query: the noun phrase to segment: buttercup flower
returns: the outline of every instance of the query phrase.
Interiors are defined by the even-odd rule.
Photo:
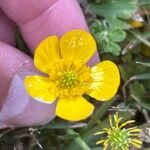
[[[39,76],[40,75],[27,76],[24,81],[26,89],[30,96],[34,98],[39,101],[46,103],[53,103],[57,98],[56,115],[64,119],[72,121],[77,121],[85,119],[92,114],[94,107],[91,103],[89,103],[82,95],[87,94],[97,100],[103,101],[108,100],[113,97],[116,93],[120,82],[120,77],[118,69],[116,65],[110,61],[106,61],[102,62],[91,68],[85,64],[96,51],[96,45],[95,41],[92,36],[88,33],[82,30],[74,30],[64,34],[64,35],[60,40],[55,36],[50,36],[40,43],[35,52],[34,61],[35,67],[47,75]]]
[[[113,150],[131,150],[129,149],[131,145],[137,148],[141,148],[142,143],[143,142],[138,139],[140,135],[141,129],[139,129],[136,127],[129,128],[125,128],[125,126],[135,122],[134,120],[130,120],[126,122],[120,123],[121,122],[123,118],[119,117],[118,113],[116,113],[112,119],[112,116],[109,116],[110,127],[108,128],[106,127],[100,132],[95,133],[95,135],[107,134],[107,137],[104,139],[97,141],[96,145],[97,144],[103,144],[104,148],[104,150],[107,150],[107,148],[111,148]]]

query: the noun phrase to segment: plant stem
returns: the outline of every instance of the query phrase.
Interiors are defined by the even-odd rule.
[[[112,104],[118,97],[118,96],[113,97],[115,98],[111,98],[113,99],[107,102],[102,103],[102,104],[97,110],[94,116],[95,116],[95,118],[101,119],[102,116],[107,112],[109,108]],[[91,119],[88,124],[87,129],[86,127],[87,130],[93,127],[96,123],[93,119]]]
[[[138,40],[149,47],[150,47],[150,42],[144,38],[142,37],[143,36],[135,32],[131,31],[128,32],[131,34]]]
[[[143,39],[145,40],[150,38],[150,33],[148,32],[149,33],[144,33],[140,35],[137,35],[139,36],[135,38],[137,39],[132,40],[124,49],[123,48],[122,55],[124,55],[129,52],[134,48],[140,44],[141,42],[141,40],[140,39]],[[134,36],[136,35],[133,35],[134,34],[134,33],[135,32],[131,33],[133,31],[129,31],[130,35],[131,34]],[[139,40],[139,38],[140,36],[140,38]],[[145,44],[145,43],[144,42],[144,44]]]

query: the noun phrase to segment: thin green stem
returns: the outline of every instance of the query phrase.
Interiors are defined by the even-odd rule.
[[[140,39],[146,39],[145,40],[150,38],[150,33],[149,32],[147,33],[148,32],[144,33],[140,35],[137,35],[139,36],[135,38],[137,39],[132,40],[124,49],[123,48],[122,55],[124,55],[129,52],[134,48],[140,44],[141,42],[141,40]],[[133,35],[130,31],[128,32]],[[140,36],[140,38],[139,40],[139,38]],[[145,43],[144,42],[144,44],[145,44]]]
[[[147,80],[148,79],[149,81],[150,77],[150,73],[149,72],[147,73],[141,74],[132,76],[129,80],[127,80],[123,86],[122,91],[123,89],[123,97],[125,101],[127,97],[126,94],[126,89],[127,85],[129,85],[132,81],[139,80]]]
[[[118,97],[119,96],[114,96],[116,97],[112,98],[112,100],[105,102],[102,103],[102,104],[97,110],[94,116],[96,118],[101,119],[102,117],[108,110],[113,103]],[[88,124],[86,130],[87,130],[93,127],[96,123],[93,119],[91,119]]]
[[[131,34],[138,40],[149,47],[150,47],[150,42],[144,38],[142,37],[143,36],[135,32],[131,31],[128,32]]]
[[[96,123],[103,128],[104,128],[108,127],[104,124],[103,123],[101,120],[99,120],[94,116],[91,117],[95,122]]]

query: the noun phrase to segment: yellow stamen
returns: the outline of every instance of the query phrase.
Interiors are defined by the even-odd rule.
[[[90,71],[89,67],[84,64],[77,62],[75,63],[70,60],[61,60],[53,65],[55,65],[56,66],[51,68],[49,76],[50,80],[56,83],[57,87],[57,88],[59,92],[60,97],[70,97],[79,96],[81,95],[89,89],[90,84],[92,80],[90,75]]]

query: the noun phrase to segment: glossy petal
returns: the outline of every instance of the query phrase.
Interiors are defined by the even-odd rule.
[[[91,34],[82,30],[74,30],[69,32],[68,32],[64,34],[65,35],[61,38],[60,42],[61,54],[63,59],[70,59],[76,61],[83,61],[81,62],[86,63],[93,55],[96,51],[96,44],[94,39]]]
[[[91,84],[90,91],[86,93],[95,99],[103,101],[111,99],[116,93],[118,89],[118,87],[120,83],[120,76],[118,68],[113,62],[109,61],[103,61],[103,62],[91,68],[91,75],[93,79],[93,83]]]
[[[45,73],[48,74],[49,72],[50,67],[60,58],[59,51],[59,42],[57,37],[56,36],[53,36],[49,37],[42,41],[36,49],[34,59],[34,63],[36,68]]]
[[[94,106],[85,99],[82,97],[77,97],[73,99],[69,98],[67,98],[59,99],[56,107],[56,115],[64,119],[72,121],[79,121],[85,119],[91,115],[94,109]]]
[[[37,99],[37,100],[42,102],[45,103],[51,103],[55,101],[57,97],[57,94],[55,86],[50,82],[48,78],[36,75],[32,76],[27,76],[25,79],[24,83],[27,91],[29,95],[33,98]]]

